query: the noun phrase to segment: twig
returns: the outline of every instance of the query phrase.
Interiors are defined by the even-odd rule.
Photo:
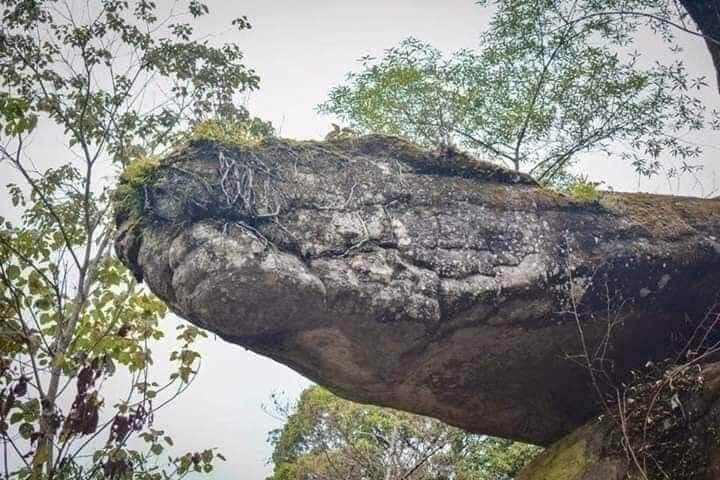
[[[344,202],[336,204],[337,205],[324,206],[316,204],[315,203],[311,204],[315,209],[324,211],[331,210],[344,210],[350,203],[353,197],[355,189],[357,185],[355,181],[351,187],[350,192],[348,196]]]
[[[362,218],[359,213],[356,213],[362,225],[365,232],[365,237],[358,242],[352,245],[340,255],[343,257],[347,256],[351,252],[360,248],[367,243],[370,239],[370,233],[365,222]]]

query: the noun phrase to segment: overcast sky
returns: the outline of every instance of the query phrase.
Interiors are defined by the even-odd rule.
[[[218,42],[237,42],[245,52],[247,64],[256,69],[261,78],[261,89],[246,100],[253,114],[272,121],[283,137],[322,138],[330,129],[331,118],[317,116],[314,109],[343,78],[348,71],[358,67],[357,59],[365,54],[381,55],[383,50],[412,35],[447,52],[477,45],[478,35],[488,24],[487,12],[474,4],[473,0],[365,0],[361,1],[293,0],[257,0],[237,2],[210,0],[211,14],[198,27],[200,33],[216,33]],[[266,463],[271,451],[266,441],[267,431],[281,424],[263,412],[260,404],[268,402],[272,392],[285,391],[292,400],[309,382],[285,367],[220,340],[209,339],[200,346],[204,357],[201,375],[184,396],[156,417],[157,426],[170,429],[177,444],[186,449],[219,446],[228,458],[215,477],[262,480],[270,470]],[[604,159],[582,166],[594,178],[617,190],[634,190],[638,188],[637,178],[629,167],[618,160]],[[700,187],[694,182],[686,183],[673,193],[706,194],[716,187],[718,143],[709,133],[690,140],[707,145]],[[701,39],[688,38],[685,58],[692,72],[705,74],[714,81],[709,58]],[[230,19],[247,14],[254,29],[240,33],[226,28]],[[640,189],[667,194],[670,188],[663,177],[651,182],[640,182]],[[38,134],[33,142],[56,148],[63,137]],[[658,51],[656,38],[643,38],[644,51]],[[707,103],[719,106],[717,91],[708,89]],[[174,330],[173,319],[167,322],[169,333]],[[0,215],[8,206],[0,202]]]

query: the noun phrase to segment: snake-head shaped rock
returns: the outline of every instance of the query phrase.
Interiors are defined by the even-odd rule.
[[[577,201],[542,188],[529,177],[476,159],[452,149],[428,151],[395,137],[369,136],[320,142],[270,140],[255,146],[231,146],[199,141],[163,160],[135,191],[134,211],[119,205],[117,248],[119,256],[176,314],[225,338],[287,365],[344,397],[432,416],[474,431],[547,445],[598,412],[585,363],[588,354],[611,375],[621,377],[638,364],[670,354],[691,320],[702,316],[720,287],[720,201],[638,194],[603,194],[597,201]]]

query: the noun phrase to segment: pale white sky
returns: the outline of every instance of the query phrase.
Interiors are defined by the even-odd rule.
[[[298,138],[322,138],[330,129],[331,119],[318,116],[314,109],[343,78],[348,71],[357,68],[357,59],[366,54],[381,55],[383,50],[412,35],[447,52],[476,45],[480,31],[488,25],[487,11],[473,4],[473,0],[351,0],[249,0],[241,2],[210,0],[211,16],[202,20],[198,28],[199,33],[217,33],[215,42],[237,42],[245,52],[247,63],[261,75],[261,89],[246,100],[253,114],[272,121],[283,136]],[[270,472],[266,462],[272,452],[266,441],[267,431],[281,425],[262,411],[261,404],[269,401],[271,393],[284,390],[292,400],[309,382],[283,366],[220,340],[207,339],[200,347],[204,355],[202,371],[192,388],[175,403],[159,413],[156,426],[167,428],[173,435],[177,445],[189,449],[218,446],[228,458],[214,477],[261,480]],[[671,190],[664,178],[639,184],[642,190],[702,195],[717,187],[720,181],[715,181],[719,142],[709,133],[692,140],[708,145],[704,159],[707,166],[701,175],[703,190],[690,180]],[[629,167],[618,160],[602,158],[582,166],[592,177],[617,190],[638,190],[637,178]],[[705,73],[714,82],[709,58],[701,39],[688,38],[686,60],[692,72]],[[34,140],[39,152],[50,154],[63,144],[62,136],[58,132],[36,135]],[[242,33],[226,28],[231,19],[246,14],[255,28]],[[656,39],[647,36],[640,45],[644,51],[661,52]],[[720,95],[709,89],[707,102],[720,107]],[[7,212],[8,205],[0,200],[0,216]],[[167,319],[168,333],[174,332],[174,320]],[[161,6],[170,1],[158,1]]]

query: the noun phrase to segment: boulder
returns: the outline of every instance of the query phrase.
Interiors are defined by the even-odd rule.
[[[662,359],[677,351],[713,302],[720,284],[720,200],[639,194],[599,193],[595,199],[577,200],[542,187],[528,176],[480,161],[453,149],[428,151],[396,137],[371,136],[302,142],[273,139],[257,145],[227,145],[198,140],[168,157],[140,180],[125,178],[124,197],[117,199],[117,252],[122,261],[180,316],[232,342],[279,361],[345,398],[432,416],[472,431],[545,445],[559,440],[599,413],[597,383],[591,382],[587,366],[600,366],[609,384],[651,359]]]

